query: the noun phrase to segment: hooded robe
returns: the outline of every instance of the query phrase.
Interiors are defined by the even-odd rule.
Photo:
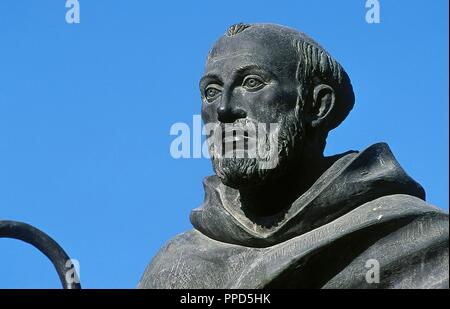
[[[241,209],[234,207],[230,200],[239,198],[214,175],[204,179],[205,198],[201,207],[193,210],[190,217],[193,229],[174,237],[156,255],[146,269],[139,283],[138,288],[377,288],[448,288],[448,214],[425,202],[425,193],[422,187],[405,173],[392,154],[387,144],[378,143],[361,152],[350,152],[338,160],[320,176],[314,184],[285,210],[276,215],[277,223],[270,226],[266,217],[256,222],[247,218]]]

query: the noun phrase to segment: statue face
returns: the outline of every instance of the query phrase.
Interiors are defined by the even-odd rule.
[[[283,175],[287,169],[291,160],[301,149],[303,133],[301,117],[296,113],[299,83],[296,78],[298,56],[292,44],[279,35],[260,35],[250,28],[232,37],[222,37],[215,45],[211,51],[206,64],[204,75],[199,83],[202,96],[202,117],[205,125],[214,125],[216,138],[212,138],[212,131],[208,136],[210,154],[215,172],[227,186],[238,188],[261,184],[267,181],[272,181]],[[262,155],[258,151],[256,157],[246,157],[250,148],[256,144],[257,150],[271,148]],[[239,150],[235,145],[244,140],[246,146],[239,157]],[[227,132],[231,127],[235,132],[235,136],[225,137],[223,131]],[[262,125],[267,129],[264,135],[261,129]],[[274,130],[270,130],[271,123]]]

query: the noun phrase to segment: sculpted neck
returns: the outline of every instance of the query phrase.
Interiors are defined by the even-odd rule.
[[[264,217],[274,215],[287,208],[299,197],[310,188],[315,181],[336,161],[336,158],[326,158],[321,156],[311,160],[298,160],[298,162],[303,162],[289,168],[288,174],[282,176],[282,178],[266,184],[247,188],[239,189],[241,206],[242,211],[250,218],[255,217]]]

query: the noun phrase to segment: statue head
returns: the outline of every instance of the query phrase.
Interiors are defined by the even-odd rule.
[[[208,54],[204,74],[200,82],[200,87],[202,98],[202,119],[206,125],[214,125],[208,136],[209,150],[214,170],[223,183],[234,188],[249,187],[275,181],[292,169],[307,166],[311,161],[322,159],[328,132],[339,125],[347,116],[354,104],[354,96],[350,79],[342,67],[316,42],[301,32],[282,26],[270,24],[232,25],[228,30],[214,45]],[[240,150],[235,147],[239,141],[244,141],[243,155],[238,155]],[[247,155],[251,146],[256,144],[256,157]],[[230,128],[235,131],[230,137],[225,134]]]

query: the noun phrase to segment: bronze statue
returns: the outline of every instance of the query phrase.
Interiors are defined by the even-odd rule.
[[[316,42],[304,34],[286,27],[272,24],[238,24],[231,27],[215,44],[209,53],[200,86],[202,98],[202,117],[205,125],[213,125],[208,139],[211,158],[216,175],[208,177],[204,180],[205,199],[201,207],[193,210],[190,217],[193,229],[171,239],[151,261],[139,283],[141,288],[448,288],[448,214],[426,203],[424,189],[405,173],[385,143],[375,144],[360,152],[352,151],[328,157],[323,155],[327,134],[344,120],[352,108],[355,100],[350,80],[343,67]],[[276,131],[262,134],[261,125],[276,124]],[[249,150],[266,150],[265,156],[249,156]]]

